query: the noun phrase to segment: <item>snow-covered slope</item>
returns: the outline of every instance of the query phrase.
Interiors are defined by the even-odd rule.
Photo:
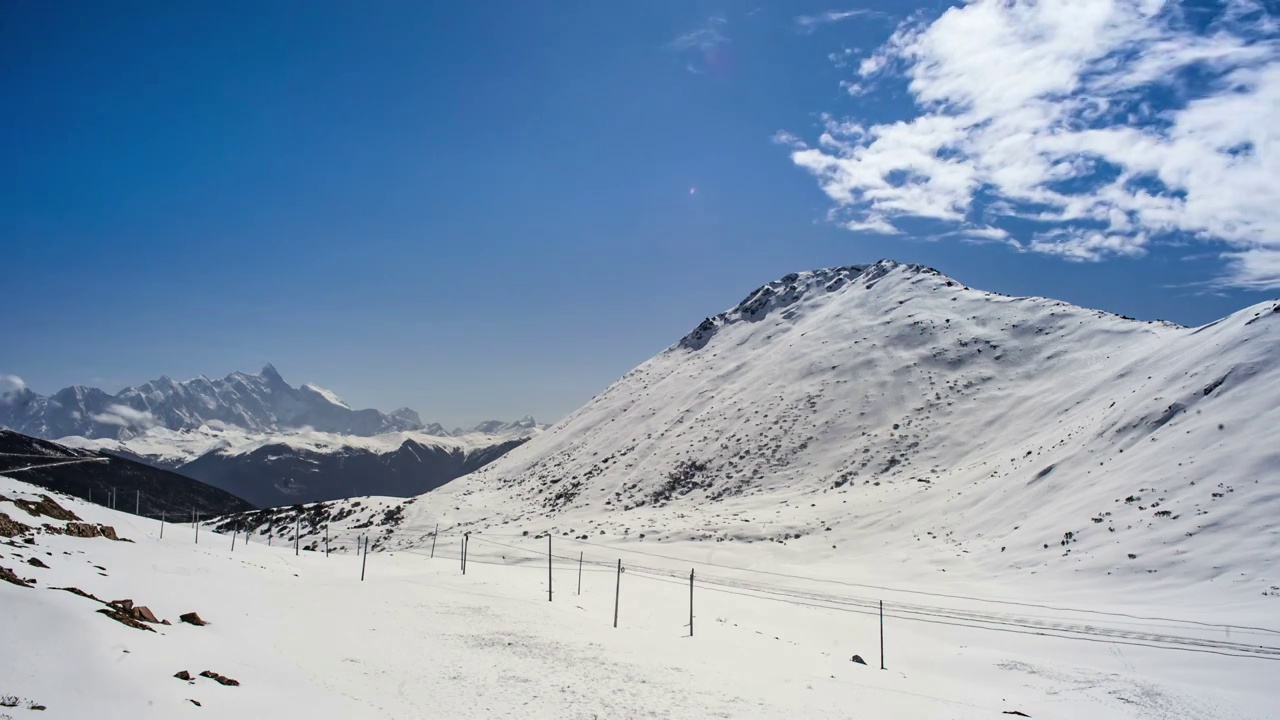
[[[235,372],[217,381],[202,377],[177,383],[166,376],[137,387],[128,387],[113,396],[96,388],[73,386],[46,397],[26,389],[0,395],[0,425],[26,434],[52,439],[67,437],[130,439],[154,427],[176,430],[198,429],[202,426],[230,427],[259,432],[277,431],[289,428],[310,428],[325,432],[367,436],[385,432],[417,429],[420,425],[400,415],[391,416],[372,409],[354,410],[330,391],[308,383],[296,388],[289,385],[270,363],[258,375]]]
[[[412,545],[437,521],[480,529],[510,526],[565,535],[801,544],[822,556],[874,551],[890,561],[1024,577],[1046,572],[1201,582],[1230,578],[1231,587],[1247,593],[1271,592],[1279,584],[1280,448],[1280,301],[1260,304],[1198,329],[1136,321],[1043,298],[1014,298],[973,290],[930,269],[887,262],[791,275],[763,287],[628,374],[562,422],[499,460],[420,499],[385,546]]]
[[[559,547],[549,579],[544,539],[515,547],[521,540],[473,533],[461,572],[458,534],[444,534],[430,551],[357,553],[354,533],[312,539],[294,549],[292,520],[246,538],[114,512],[0,477],[0,573],[0,696],[12,718],[206,718],[411,719],[434,718],[885,718],[1090,720],[1265,720],[1274,717],[1278,629],[1261,604],[1225,606],[1201,591],[1199,606],[1173,608],[1164,594],[1107,597],[1083,609],[1045,605],[1021,583],[1007,588],[986,577],[984,590],[1008,592],[1024,604],[997,604],[955,596],[950,580],[917,570],[933,594],[851,585],[911,571],[854,556],[833,565],[783,546],[669,544],[648,550],[674,557],[716,554],[716,565],[635,554],[635,545]],[[398,500],[369,498],[346,509],[395,522]],[[730,570],[726,549],[752,557],[750,570]],[[79,531],[107,526],[120,541],[69,532],[75,522]],[[697,574],[692,608],[688,581],[693,563]],[[204,625],[182,623],[180,615],[195,612]],[[585,547],[585,568],[580,574],[578,547]],[[1083,578],[1072,587],[1098,589]],[[875,611],[884,600],[883,626]]]

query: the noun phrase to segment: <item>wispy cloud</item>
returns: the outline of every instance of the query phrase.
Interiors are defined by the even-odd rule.
[[[901,233],[903,220],[920,219],[972,237],[1005,240],[1019,249],[1083,261],[1144,254],[1155,244],[1177,242],[1216,246],[1224,261],[1222,286],[1280,288],[1280,135],[1280,38],[1277,22],[1259,0],[1228,0],[1215,17],[1191,16],[1178,3],[1149,0],[975,0],[931,20],[917,16],[901,24],[882,46],[863,57],[843,87],[862,98],[891,83],[905,82],[917,111],[898,122],[867,124],[859,118],[825,118],[822,133],[809,143],[784,135],[794,163],[812,173],[833,203],[833,217],[850,229]]]
[[[27,387],[25,382],[20,376],[5,374],[0,374],[0,393],[20,391]]]
[[[142,429],[154,426],[158,423],[151,412],[138,410],[122,404],[112,404],[107,407],[105,412],[92,415],[91,419],[96,422],[104,424],[120,426],[121,427]]]
[[[829,10],[818,14],[796,16],[795,22],[801,29],[807,32],[811,32],[821,26],[840,22],[858,17],[879,16],[884,14],[877,11],[865,9],[849,9],[847,10]]]
[[[692,31],[682,35],[670,41],[669,47],[678,51],[696,50],[709,51],[729,43],[730,39],[724,31],[728,20],[722,15],[716,15],[709,18],[704,25]]]

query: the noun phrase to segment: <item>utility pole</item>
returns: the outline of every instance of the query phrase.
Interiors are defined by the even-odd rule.
[[[430,557],[430,559],[434,559],[434,552],[436,544],[438,533],[438,522],[435,527],[435,531],[433,532],[432,539],[433,539]]]
[[[620,595],[620,577],[622,570],[622,562],[619,558],[617,565],[617,577],[615,593],[615,603],[614,628],[617,628],[618,622],[619,599]]]
[[[577,595],[581,595],[582,564],[583,566],[583,553],[581,550],[580,553],[579,568],[577,590]]]
[[[691,569],[690,578],[690,610],[689,617],[690,637],[693,637],[694,633],[694,569]]]
[[[548,601],[552,602],[552,538],[549,530],[547,537],[548,541]]]
[[[882,599],[879,603],[880,625],[880,649],[881,669],[885,671],[884,642],[884,615],[883,602]]]

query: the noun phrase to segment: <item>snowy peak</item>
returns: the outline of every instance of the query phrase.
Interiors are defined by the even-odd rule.
[[[678,346],[691,350],[698,350],[705,346],[719,329],[727,325],[743,322],[756,322],[779,311],[791,319],[790,309],[803,301],[810,301],[838,291],[856,281],[865,291],[874,289],[879,280],[894,271],[905,277],[928,275],[947,281],[937,270],[920,265],[903,264],[890,260],[882,260],[870,265],[850,265],[789,274],[755,290],[733,308],[705,320],[690,333],[680,340]]]
[[[491,525],[535,517],[568,529],[665,528],[670,538],[785,540],[811,534],[905,549],[917,546],[916,533],[943,531],[950,541],[997,549],[998,562],[1025,569],[1089,556],[1096,570],[1116,573],[1117,542],[1175,561],[1184,552],[1187,572],[1213,574],[1213,547],[1243,538],[1265,545],[1279,508],[1272,478],[1280,458],[1269,439],[1280,422],[1280,314],[1275,303],[1261,304],[1200,328],[1138,321],[1045,298],[1004,296],[970,288],[927,268],[883,262],[790,275],[765,286],[617,381],[570,416],[494,463],[425,497],[421,512],[444,512],[468,502]],[[1201,518],[1206,514],[1232,518],[1230,532]]]
[[[480,422],[469,430],[458,428],[453,431],[453,435],[462,435],[468,433],[475,433],[491,435],[499,435],[515,433],[524,434],[528,431],[543,429],[547,426],[538,424],[532,416],[527,415],[519,420],[510,422],[494,420]]]
[[[387,413],[391,417],[396,418],[418,425],[423,425],[421,418],[417,412],[407,407],[402,407]]]
[[[47,438],[69,437],[129,439],[155,427],[173,430],[194,430],[203,426],[240,428],[261,433],[296,428],[311,428],[324,432],[363,436],[421,428],[417,419],[388,415],[372,409],[355,410],[330,391],[310,383],[294,389],[272,364],[268,364],[257,374],[234,372],[216,381],[202,376],[186,381],[175,381],[167,376],[110,395],[99,389],[80,386],[67,387],[48,397],[27,391],[0,396],[0,425],[31,435]]]

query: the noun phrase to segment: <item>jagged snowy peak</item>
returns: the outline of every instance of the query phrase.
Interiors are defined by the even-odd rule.
[[[811,542],[816,554],[871,548],[896,562],[937,563],[941,570],[960,556],[983,572],[1035,573],[1048,567],[1129,577],[1159,570],[1201,580],[1231,573],[1243,589],[1280,584],[1268,562],[1280,549],[1273,518],[1280,514],[1280,447],[1272,440],[1280,419],[1280,302],[1262,303],[1199,329],[1133,320],[1044,298],[1015,298],[974,290],[927,268],[882,262],[792,275],[763,288],[625,376],[565,420],[490,465],[424,496],[411,508],[402,541],[411,545],[430,522],[452,522],[479,529],[507,524],[570,534],[606,534],[727,541]]]
[[[171,430],[191,430],[206,426],[230,426],[258,432],[307,427],[320,431],[365,436],[420,428],[420,423],[403,416],[391,416],[372,409],[354,410],[329,390],[308,384],[296,389],[288,384],[270,363],[258,374],[235,372],[217,381],[202,377],[180,382],[166,377],[110,395],[95,388],[75,386],[45,397],[26,390],[0,396],[0,425],[47,439],[69,437],[129,439],[157,426]]]
[[[417,412],[407,407],[402,407],[387,413],[391,417],[400,419],[418,426],[423,426],[424,424]],[[438,424],[433,424],[437,426]]]
[[[527,415],[519,420],[509,422],[497,420],[482,421],[469,430],[465,430],[461,428],[455,428],[452,434],[456,436],[471,433],[494,435],[511,434],[523,434],[529,431],[542,431],[547,425],[537,423],[533,417]]]

